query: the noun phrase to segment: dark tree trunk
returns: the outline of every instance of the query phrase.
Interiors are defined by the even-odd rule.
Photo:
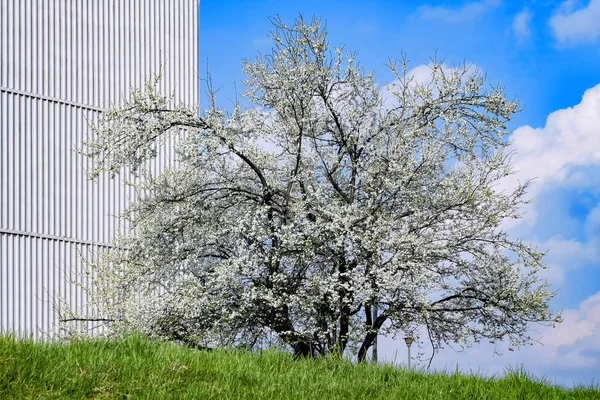
[[[304,342],[298,342],[293,346],[294,350],[294,358],[298,358],[303,357],[303,358],[314,357],[315,355],[313,349],[313,348],[310,343]]]
[[[371,347],[376,337],[379,330],[388,317],[387,312],[384,312],[376,318],[372,325],[371,332],[367,333],[364,340],[359,349],[358,355],[358,361],[361,362],[365,361],[366,357],[367,350]]]
[[[270,327],[275,331],[284,342],[293,348],[295,358],[302,357],[314,357],[314,346],[309,340],[296,332],[289,316],[289,310],[287,305],[283,305],[280,310],[273,310],[267,322]]]
[[[344,352],[348,341],[350,317],[351,307],[347,304],[352,301],[353,296],[353,292],[345,289],[345,284],[347,284],[349,280],[346,276],[347,271],[353,270],[356,266],[356,262],[352,262],[348,264],[342,259],[339,266],[339,272],[341,276],[340,281],[340,287],[338,290],[340,301],[339,309],[340,315],[340,324],[338,341],[337,346],[337,350],[341,356]]]
[[[351,311],[346,307],[342,307],[340,319],[340,328],[338,342],[338,349],[340,356],[344,351],[348,342],[349,324],[349,320],[348,313]]]
[[[361,362],[365,361],[366,357],[366,354],[368,350],[372,345],[377,335],[376,333],[368,333],[365,338],[359,350],[358,355],[358,361]]]

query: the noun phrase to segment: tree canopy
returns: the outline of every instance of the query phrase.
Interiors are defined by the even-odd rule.
[[[124,215],[130,227],[106,256],[92,264],[97,276],[92,294],[99,311],[115,330],[137,330],[162,337],[200,343],[208,338],[219,343],[256,347],[269,335],[301,356],[353,354],[363,361],[376,335],[416,334],[424,327],[435,350],[451,342],[466,346],[481,340],[508,340],[513,347],[530,343],[529,324],[560,322],[547,303],[553,296],[538,274],[545,267],[542,254],[501,229],[502,220],[519,217],[528,181],[507,194],[495,186],[511,173],[507,123],[518,110],[517,102],[507,100],[502,87],[488,85],[479,70],[464,64],[450,70],[432,59],[430,82],[417,82],[411,77],[406,60],[388,65],[397,79],[382,88],[343,47],[330,49],[325,28],[318,18],[309,22],[300,17],[290,26],[280,19],[273,19],[272,52],[244,62],[246,100],[253,106],[236,105],[229,111],[218,107],[215,93],[209,89],[210,105],[200,112],[157,93],[154,82],[134,92],[131,100],[101,115],[83,151],[94,160],[93,178],[105,173],[135,174],[138,195]],[[177,135],[177,163],[157,177],[143,172],[166,137]],[[371,311],[375,304],[381,312],[374,320]]]

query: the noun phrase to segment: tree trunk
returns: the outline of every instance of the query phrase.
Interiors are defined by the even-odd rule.
[[[347,265],[345,260],[341,259],[339,267],[340,279],[340,287],[338,290],[340,301],[339,309],[340,315],[340,324],[338,341],[337,346],[337,350],[341,356],[342,355],[348,342],[350,317],[351,307],[347,304],[352,301],[353,296],[353,292],[345,289],[345,284],[347,284],[349,280],[345,274],[355,268],[357,263],[354,261]]]
[[[366,336],[359,350],[358,355],[358,361],[361,362],[365,361],[366,357],[366,353],[373,343],[373,342],[377,335],[377,333],[373,333],[369,332]]]
[[[314,347],[310,341],[296,332],[292,323],[289,317],[288,305],[284,305],[278,310],[273,310],[272,316],[269,320],[269,325],[279,336],[284,342],[292,347],[294,351],[294,357],[314,357]]]
[[[367,333],[358,353],[358,361],[361,362],[365,361],[366,357],[366,353],[373,343],[376,337],[379,330],[388,317],[387,310],[386,310],[373,321],[373,324],[369,333]]]
[[[303,357],[303,358],[314,357],[315,355],[312,347],[310,343],[305,342],[301,341],[293,345],[294,351],[294,358],[298,358]]]
[[[342,355],[346,347],[348,341],[349,327],[349,320],[348,313],[351,311],[346,307],[342,307],[340,319],[340,328],[337,349],[340,355]]]

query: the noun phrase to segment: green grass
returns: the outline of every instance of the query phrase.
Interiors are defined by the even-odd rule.
[[[369,364],[353,364],[348,361],[332,360],[295,360],[289,355],[273,351],[258,353],[219,350],[211,352],[194,350],[170,344],[147,340],[139,336],[130,336],[118,341],[86,340],[60,344],[42,343],[0,336],[0,399],[101,399],[105,398],[128,399],[399,399],[600,399],[600,389],[579,387],[571,390],[532,380],[522,371],[511,372],[501,379],[440,373],[428,374]]]

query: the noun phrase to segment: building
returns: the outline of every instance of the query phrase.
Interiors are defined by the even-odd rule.
[[[77,308],[85,307],[85,291],[69,281],[76,278],[83,265],[80,259],[109,244],[119,225],[116,217],[125,206],[130,193],[120,181],[104,176],[99,181],[88,182],[84,170],[90,161],[73,151],[89,133],[88,123],[104,110],[127,96],[131,87],[139,87],[155,73],[162,73],[161,90],[165,93],[174,93],[176,101],[192,105],[198,102],[198,0],[85,0],[0,0],[0,331],[39,338],[52,331],[57,319],[54,301],[60,296]],[[159,161],[163,164],[169,164],[172,154],[164,153]],[[78,279],[79,284],[88,285],[89,281]]]

